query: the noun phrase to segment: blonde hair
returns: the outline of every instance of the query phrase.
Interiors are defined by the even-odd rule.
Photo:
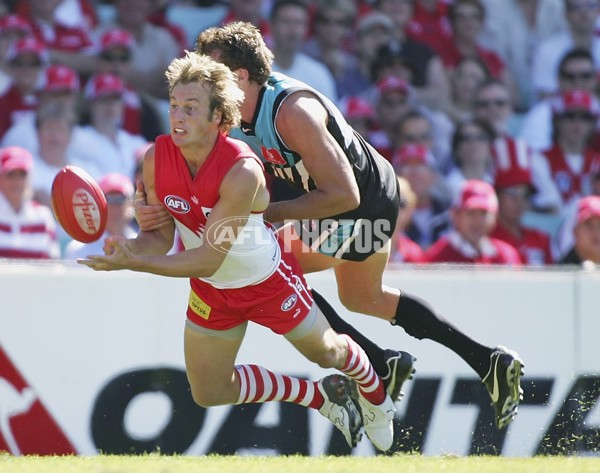
[[[241,117],[240,107],[244,99],[244,93],[238,86],[234,74],[224,65],[217,62],[210,57],[193,52],[187,52],[184,57],[174,59],[170,64],[165,74],[168,82],[169,94],[177,84],[201,83],[208,88],[210,95],[209,107],[211,114],[217,111],[221,113],[221,121],[219,127],[223,132],[227,132],[232,128],[240,125]]]

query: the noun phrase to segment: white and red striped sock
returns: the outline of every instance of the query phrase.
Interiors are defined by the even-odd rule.
[[[236,404],[255,403],[261,403],[273,401],[289,402],[317,409],[322,406],[324,399],[317,386],[316,382],[274,373],[258,365],[244,364],[233,367],[238,373],[241,385],[240,394]]]
[[[348,356],[346,362],[340,371],[355,380],[361,393],[371,403],[375,405],[379,405],[383,403],[386,395],[383,384],[374,369],[368,357],[363,349],[350,337],[344,334],[339,334],[347,341],[348,347]]]

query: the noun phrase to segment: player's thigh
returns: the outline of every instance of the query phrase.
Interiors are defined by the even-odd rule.
[[[187,375],[193,391],[208,393],[214,390],[223,390],[232,383],[233,370],[235,362],[243,337],[235,338],[225,338],[207,335],[193,328],[186,326],[184,334],[184,351]]]
[[[342,302],[359,299],[376,300],[382,292],[383,288],[383,275],[388,262],[389,256],[390,242],[388,241],[382,249],[372,254],[363,261],[345,261],[344,264],[339,265],[334,268],[338,289],[338,293]]]
[[[331,257],[312,249],[303,242],[296,231],[293,223],[288,223],[278,229],[277,233],[284,243],[285,252],[291,252],[298,261],[304,273],[316,272],[334,267],[339,264],[344,263],[341,260]]]

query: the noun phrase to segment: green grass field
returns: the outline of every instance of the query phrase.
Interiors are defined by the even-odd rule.
[[[148,455],[140,456],[93,456],[15,457],[5,454],[0,456],[0,473],[169,473],[173,472],[198,473],[365,473],[498,473],[600,473],[600,458],[566,457],[544,457],[522,458],[494,457],[429,457],[413,455],[401,455],[386,457],[272,457],[204,456],[200,457]]]

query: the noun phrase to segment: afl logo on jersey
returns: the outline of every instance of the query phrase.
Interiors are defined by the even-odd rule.
[[[189,203],[183,199],[177,196],[171,195],[167,195],[164,200],[165,205],[175,213],[184,214],[189,212],[191,207]]]
[[[297,295],[293,294],[290,296],[282,303],[281,308],[282,311],[288,311],[292,308],[293,308],[297,301]]]

